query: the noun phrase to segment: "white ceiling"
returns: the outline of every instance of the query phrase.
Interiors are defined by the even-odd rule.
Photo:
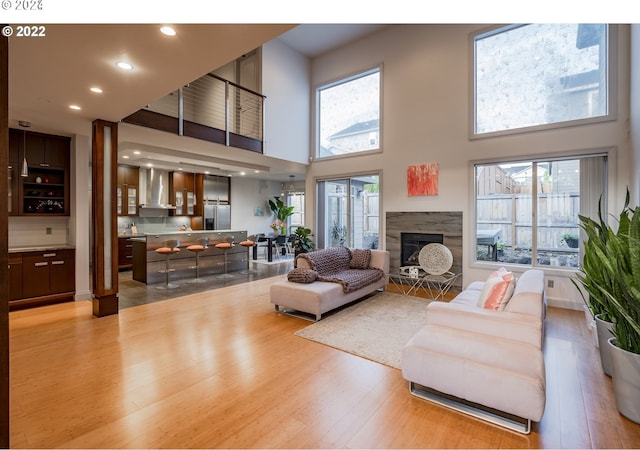
[[[32,130],[72,135],[91,135],[91,122],[96,118],[118,121],[181,86],[220,67],[277,36],[290,47],[312,58],[379,29],[381,25],[326,25],[307,24],[299,26],[278,24],[232,25],[176,25],[177,36],[169,37],[159,33],[159,25],[143,24],[92,25],[86,24],[61,25],[51,24],[46,26],[46,38],[28,38],[10,37],[9,42],[9,126],[17,129],[19,120],[32,122]],[[178,160],[194,165],[213,164],[201,155],[212,153],[206,142],[191,140],[188,151],[195,157],[188,159],[181,139],[166,139],[167,147],[160,149],[147,146],[145,158],[175,164]],[[259,166],[271,172],[267,178],[287,180],[291,172],[304,176],[304,166],[270,158],[262,158]],[[256,155],[240,150],[217,165],[221,170],[236,171],[251,167],[250,161],[256,159]],[[134,71],[125,72],[115,66],[117,60],[127,61],[134,65]],[[121,144],[122,151],[132,150],[140,141]],[[103,94],[95,94],[89,90],[94,85],[103,89]],[[73,103],[83,108],[77,112],[68,107]]]

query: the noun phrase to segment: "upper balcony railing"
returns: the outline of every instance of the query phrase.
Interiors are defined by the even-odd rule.
[[[264,101],[266,97],[213,74],[207,74],[123,119],[125,122],[204,140],[256,152],[263,153]]]

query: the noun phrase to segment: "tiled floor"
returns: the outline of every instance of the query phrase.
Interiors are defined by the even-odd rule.
[[[119,273],[119,308],[122,309],[205,291],[269,277],[285,274],[293,268],[293,259],[289,258],[279,262],[267,263],[261,260],[251,263],[251,269],[255,272],[247,274],[242,271],[232,272],[233,278],[222,278],[218,275],[200,276],[206,281],[201,283],[191,283],[189,279],[176,280],[171,282],[180,286],[175,289],[157,289],[156,285],[149,285],[133,280],[131,271],[123,271]]]

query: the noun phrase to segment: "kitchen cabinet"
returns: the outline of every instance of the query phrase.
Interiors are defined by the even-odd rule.
[[[203,184],[203,200],[209,203],[228,203],[230,199],[230,178],[224,176],[204,175]]]
[[[9,254],[10,285],[9,308],[13,310],[31,306],[36,306],[73,300],[75,292],[75,249],[53,249],[51,250],[18,252]]]
[[[139,174],[139,168],[129,166],[119,165],[117,175],[117,215],[122,216],[138,216]]]
[[[69,204],[69,170],[70,138],[59,136],[10,129],[9,138],[10,159],[18,161],[10,163],[10,169],[11,185],[9,205],[10,215],[55,215],[68,216],[70,211]],[[28,177],[20,177],[22,162],[25,157],[28,163]]]
[[[132,268],[133,250],[133,242],[130,237],[119,237],[118,242],[118,266],[119,270],[124,270]]]
[[[20,155],[20,144],[18,133],[10,133],[9,138],[9,146],[8,179],[8,200],[7,204],[8,208],[8,212],[10,216],[18,214],[19,209],[18,192],[19,192],[18,181],[21,166]]]
[[[22,298],[23,273],[22,268],[22,254],[9,254],[8,258],[9,276],[9,301],[18,299]]]
[[[196,185],[194,173],[174,172],[170,172],[170,202],[175,205],[174,215],[179,216],[192,216],[195,214],[196,202],[196,194],[195,189]]]

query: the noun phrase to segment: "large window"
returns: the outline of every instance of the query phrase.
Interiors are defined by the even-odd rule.
[[[379,176],[375,173],[347,178],[317,181],[317,211],[316,244],[319,249],[341,246],[360,248],[379,248]]]
[[[531,24],[500,28],[474,37],[474,97],[475,110],[473,135],[482,135],[508,132],[512,130],[584,120],[608,120],[612,107],[609,94],[609,54],[613,54],[609,38],[609,26],[605,24]]]
[[[581,241],[579,215],[597,218],[598,203],[602,197],[606,202],[606,156],[599,154],[569,158],[520,161],[505,163],[484,163],[475,165],[476,261],[486,261],[533,266],[550,266],[570,268],[577,268],[579,264]]]
[[[316,93],[317,109],[317,127],[316,134],[317,138],[316,153],[316,158],[330,157],[380,149],[380,114],[381,80],[380,67],[318,88]]]

